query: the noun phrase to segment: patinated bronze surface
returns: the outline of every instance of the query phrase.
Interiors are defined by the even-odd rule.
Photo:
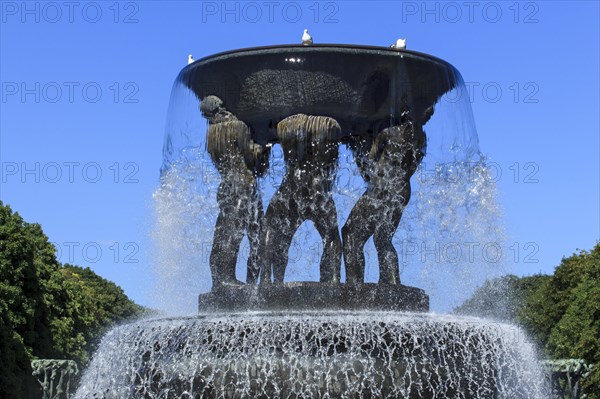
[[[329,45],[297,46],[290,45],[239,50],[211,56],[193,63],[182,71],[179,80],[193,91],[200,101],[200,109],[209,124],[206,139],[208,152],[221,177],[217,199],[220,210],[216,223],[210,262],[214,292],[203,296],[206,306],[220,309],[219,301],[228,302],[227,289],[248,290],[248,295],[271,296],[253,293],[257,290],[280,290],[292,289],[288,282],[284,284],[290,246],[295,233],[303,222],[312,221],[322,240],[323,250],[320,265],[320,284],[340,284],[342,257],[346,268],[346,286],[373,290],[374,284],[365,284],[364,244],[373,236],[377,252],[381,286],[404,288],[400,283],[398,256],[392,241],[411,196],[410,180],[425,153],[426,139],[423,127],[432,115],[436,103],[442,95],[459,84],[460,75],[450,64],[428,55],[410,51],[368,46],[347,46]],[[339,147],[344,145],[350,147],[367,187],[351,211],[340,233],[332,191],[337,172]],[[283,151],[285,170],[282,181],[263,214],[263,202],[257,179],[268,173],[270,148],[278,144]],[[246,286],[235,277],[237,255],[244,235],[248,237],[250,245]],[[384,308],[392,306],[393,295],[372,297]],[[345,294],[340,294],[336,307],[343,306]],[[418,308],[423,308],[427,302],[420,298]],[[266,310],[276,305],[263,303]],[[394,308],[412,308],[407,304]],[[280,292],[279,299],[288,297]]]
[[[338,228],[336,208],[332,196],[332,190],[337,168],[338,154],[338,143],[341,133],[339,125],[332,118],[297,114],[280,121],[277,128],[278,138],[284,152],[286,171],[279,189],[271,201],[266,212],[265,235],[265,267],[261,276],[261,283],[271,283],[271,270],[274,283],[283,283],[286,268],[288,261],[287,256],[294,234],[304,221],[311,220],[323,241],[323,253],[320,264],[320,282],[339,282],[342,254],[342,247]]]

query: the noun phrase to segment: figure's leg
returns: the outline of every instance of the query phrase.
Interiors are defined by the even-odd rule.
[[[342,255],[342,245],[338,228],[336,208],[332,198],[329,198],[321,203],[314,204],[314,209],[311,213],[311,219],[322,239],[323,251],[320,264],[320,282],[340,283],[340,274]]]
[[[246,282],[249,284],[256,284],[261,268],[264,259],[261,259],[261,236],[263,225],[263,207],[259,192],[253,200],[250,209],[250,219],[247,228],[247,232],[250,248],[247,269],[247,277]]]
[[[270,245],[269,239],[268,239],[271,233],[265,228],[263,232],[263,235],[260,240],[260,257],[262,260],[262,264],[259,275],[260,275],[260,285],[271,283],[272,273],[272,264],[270,260],[271,255],[268,249]],[[265,215],[264,222],[264,226],[270,223],[269,218]]]
[[[278,205],[279,200],[277,192],[272,199],[267,209],[264,219],[263,230],[263,234],[261,238],[260,253],[263,262],[260,274],[260,285],[269,284],[272,282],[272,270],[273,264],[272,260],[274,251],[273,246],[275,242],[274,237],[276,233],[277,220],[275,220],[277,213],[275,209]]]
[[[210,266],[213,279],[213,286],[215,287],[224,284],[228,284],[240,283],[236,280],[235,273],[235,267],[240,244],[244,234],[244,229],[237,219],[239,215],[235,212],[222,209],[217,219],[210,258]]]
[[[364,246],[368,239],[374,233],[374,228],[373,217],[374,209],[371,203],[371,199],[364,193],[352,210],[345,224],[342,229],[343,253],[346,271],[346,282],[349,284],[359,284],[364,282],[365,265]]]
[[[273,279],[275,283],[283,283],[288,262],[288,253],[295,233],[301,224],[303,220],[295,206],[292,206],[282,213],[278,220],[278,228],[273,238],[275,242],[273,246],[274,251],[271,254],[271,259],[273,270]]]
[[[378,256],[380,275],[379,283],[384,284],[388,284],[395,285],[400,284],[398,255],[392,241],[394,235],[400,222],[404,209],[408,203],[410,198],[410,184],[408,183],[398,191],[391,194],[395,197],[383,206],[394,208],[387,211],[382,219],[382,223],[377,226],[374,233],[374,241]]]
[[[299,226],[299,213],[292,195],[289,191],[285,189],[284,182],[279,190],[271,200],[265,216],[263,241],[261,252],[264,257],[263,267],[261,273],[261,284],[266,284],[271,282],[271,276],[273,273],[274,282],[279,283],[283,282],[288,259],[287,255],[295,232]]]
[[[225,249],[222,244],[226,240],[227,230],[224,225],[225,223],[225,217],[223,212],[221,211],[218,216],[216,222],[209,262],[212,277],[213,289],[221,284],[225,278],[224,271],[227,268],[223,266],[224,258],[223,250]]]
[[[289,260],[288,255],[293,239],[293,234],[297,230],[301,223],[290,224],[290,229],[282,233],[279,239],[279,243],[275,246],[276,250],[273,255],[273,277],[274,283],[281,284],[284,282],[285,273]]]
[[[377,252],[380,273],[379,282],[381,284],[387,284],[396,285],[400,283],[398,265],[398,255],[393,244],[392,239],[396,229],[397,225],[395,226],[391,223],[387,223],[377,228],[374,234],[374,241]]]

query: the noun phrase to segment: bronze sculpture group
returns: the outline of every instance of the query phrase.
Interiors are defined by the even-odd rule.
[[[277,142],[282,146],[286,168],[282,182],[264,213],[257,178],[265,174],[269,166],[270,146],[254,143],[250,128],[224,107],[222,102],[217,96],[208,96],[202,99],[200,110],[209,123],[207,135],[207,149],[221,177],[217,198],[220,211],[215,228],[210,264],[214,290],[222,285],[242,284],[235,276],[237,254],[245,233],[248,237],[250,249],[246,284],[256,284],[259,278],[261,284],[283,283],[288,260],[287,256],[294,234],[304,221],[311,220],[322,239],[323,252],[320,264],[320,282],[339,283],[342,257],[345,263],[347,284],[360,284],[364,282],[365,267],[364,246],[369,238],[373,237],[378,257],[380,273],[380,284],[400,285],[397,253],[391,241],[410,198],[410,181],[424,154],[426,138],[422,127],[432,114],[432,109],[419,118],[414,118],[405,102],[400,119],[378,129],[345,136],[336,120],[326,116],[295,114],[281,120],[276,127]],[[336,208],[332,195],[338,160],[338,147],[344,138],[354,155],[360,172],[368,187],[355,205],[339,234]]]

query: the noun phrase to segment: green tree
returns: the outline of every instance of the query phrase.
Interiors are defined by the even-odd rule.
[[[520,313],[522,323],[530,333],[541,345],[551,358],[581,358],[590,363],[599,365],[593,369],[591,377],[586,380],[586,389],[590,399],[600,399],[600,242],[590,251],[582,251],[562,260],[551,278],[537,288],[527,299]]]
[[[597,364],[590,376],[584,380],[584,390],[590,399],[600,399],[600,242],[590,251],[581,251],[563,259],[552,276],[538,275],[520,278],[511,275],[488,281],[474,293],[472,297],[454,311],[460,314],[469,314],[512,322],[523,326],[539,347],[551,359],[572,358],[583,359],[589,364]]]
[[[35,396],[36,383],[31,376],[31,360],[37,358],[75,359],[81,367],[85,366],[103,334],[113,325],[141,315],[145,310],[131,301],[117,285],[97,275],[91,269],[70,265],[62,265],[57,261],[54,248],[49,242],[39,225],[26,223],[19,215],[0,202],[0,371],[0,398],[25,398]]]
[[[535,275],[521,278],[514,275],[507,275],[486,281],[480,288],[476,290],[472,297],[467,300],[453,311],[458,314],[471,315],[514,323],[521,323],[520,315],[525,302],[538,287],[546,281],[550,279],[550,276],[542,275]]]
[[[3,372],[0,376],[0,385],[7,388],[7,393],[16,396],[28,396],[27,389],[32,385],[30,378],[31,373],[30,360],[34,356],[53,356],[51,328],[46,322],[54,317],[47,305],[53,301],[52,295],[45,283],[57,272],[60,266],[54,255],[55,249],[48,241],[38,224],[27,224],[19,215],[0,202],[0,308],[2,312],[2,324],[0,328],[2,337],[0,361],[0,368]]]
[[[144,308],[132,302],[117,285],[95,274],[91,269],[66,264],[61,268],[62,284],[61,294],[65,296],[69,306],[65,308],[63,317],[53,322],[53,331],[56,338],[56,347],[64,357],[76,360],[81,365],[86,365],[89,359],[90,354],[94,352],[102,336],[113,325],[139,317],[145,312]]]

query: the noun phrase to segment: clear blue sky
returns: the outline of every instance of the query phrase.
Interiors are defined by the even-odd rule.
[[[149,237],[151,197],[158,184],[166,112],[173,81],[191,52],[196,58],[231,49],[274,44],[297,43],[305,27],[318,42],[381,45],[390,45],[397,37],[408,37],[408,48],[439,56],[457,67],[473,92],[472,105],[482,150],[501,171],[497,186],[509,236],[522,250],[510,270],[516,274],[551,273],[562,257],[580,248],[589,250],[600,237],[599,156],[599,7],[597,1],[484,2],[372,2],[353,1],[195,2],[190,1],[84,2],[1,2],[0,32],[0,135],[2,174],[0,198],[30,222],[40,222],[51,241],[59,244],[62,261],[92,267],[97,273],[121,285],[130,297],[142,304],[152,304],[145,292],[152,286],[149,270],[151,245]],[[535,243],[537,263],[524,263],[524,256],[534,249],[527,243]]]

